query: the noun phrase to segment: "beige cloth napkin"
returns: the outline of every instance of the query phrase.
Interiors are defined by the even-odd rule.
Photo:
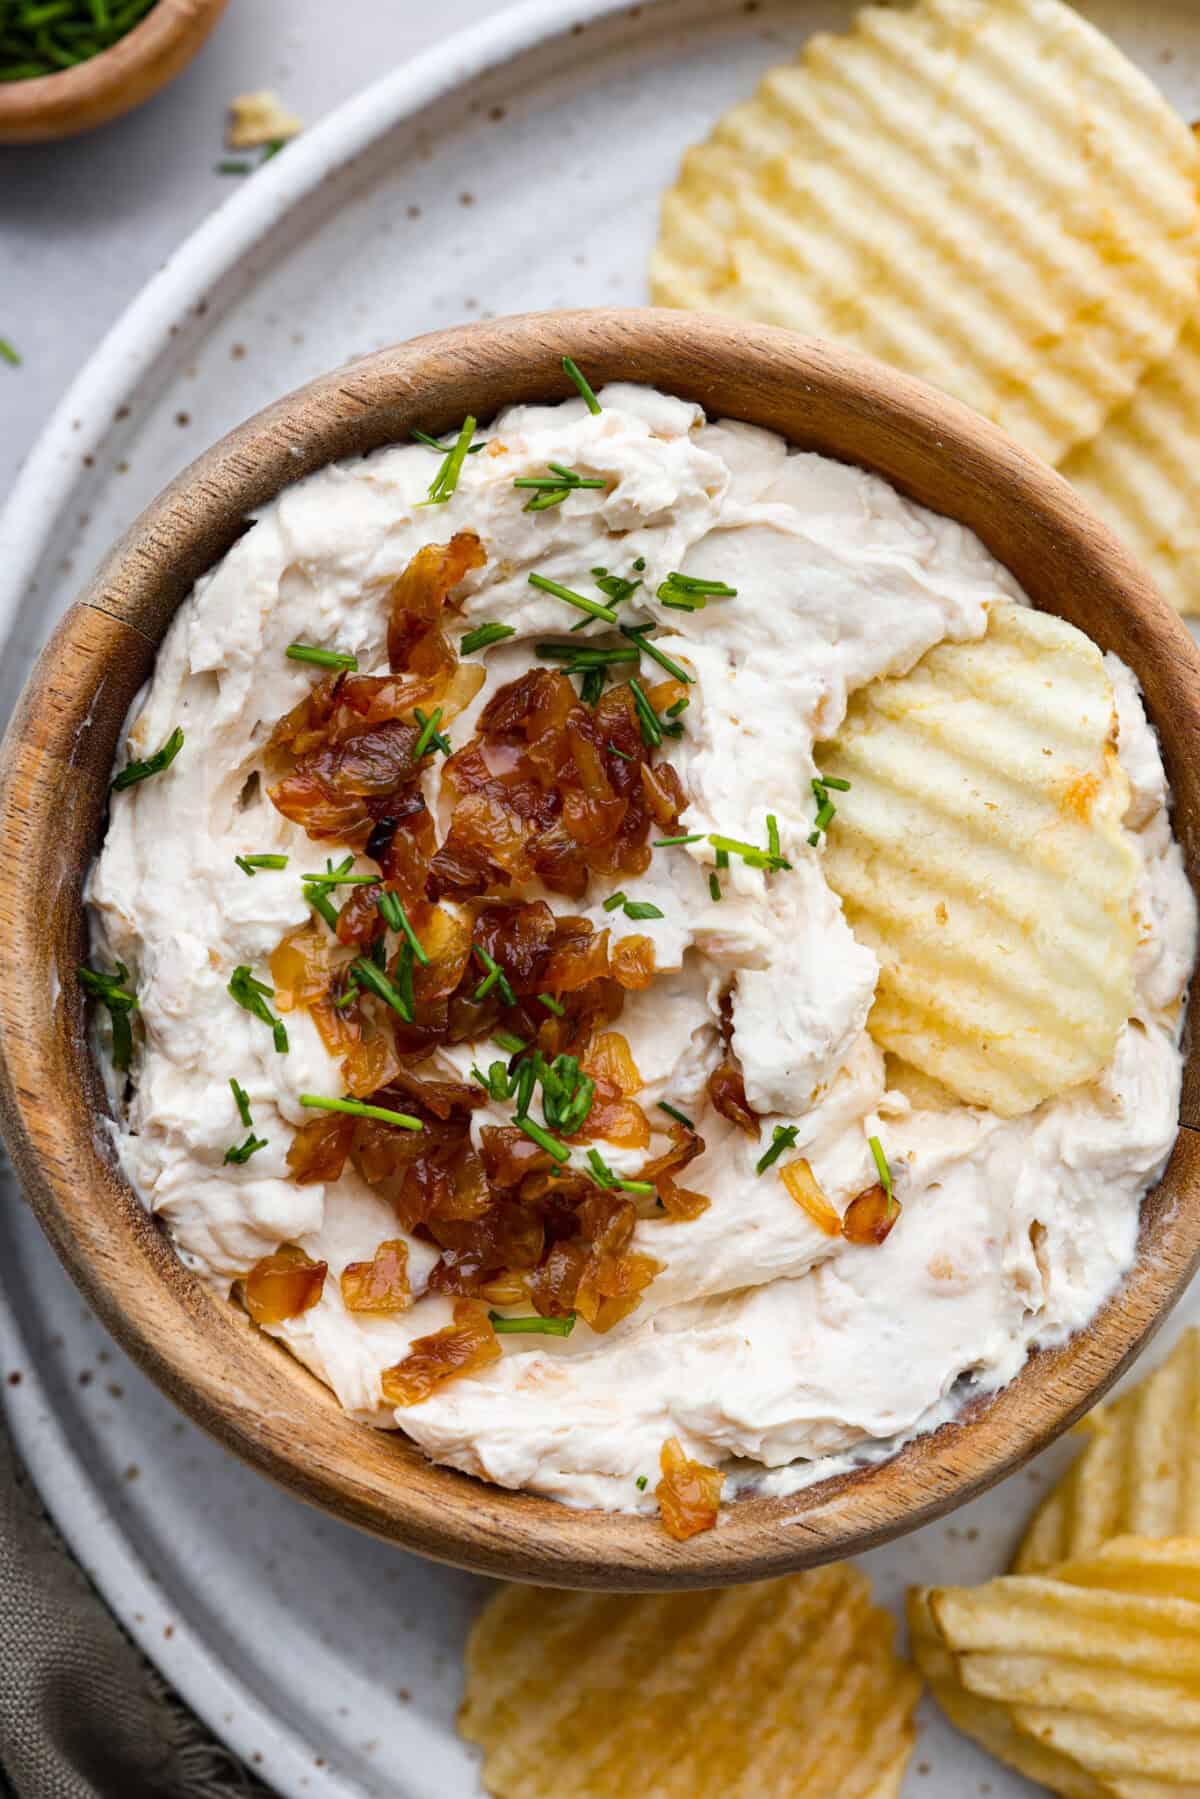
[[[50,1523],[0,1421],[0,1794],[6,1799],[270,1799],[269,1791],[212,1738],[152,1669],[112,1617]]]

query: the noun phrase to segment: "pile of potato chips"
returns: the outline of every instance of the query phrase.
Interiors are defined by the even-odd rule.
[[[1089,1445],[1034,1519],[1009,1574],[975,1588],[920,1589],[910,1596],[909,1614],[915,1660],[949,1719],[998,1757],[1067,1799],[1177,1799],[1200,1788],[1200,1334],[1187,1332],[1167,1362],[1127,1395],[1098,1409],[1085,1422]]]
[[[875,1605],[862,1572],[845,1562],[780,1580],[719,1591],[630,1596],[503,1586],[480,1613],[469,1640],[460,1732],[483,1750],[483,1784],[496,1799],[699,1799],[898,1799],[912,1749],[919,1678],[894,1652],[892,1620]],[[974,1588],[924,1588],[909,1594],[909,1621],[915,1665],[951,1722],[993,1754],[1064,1799],[1178,1799],[1200,1791],[1200,1330],[1193,1330],[1143,1383],[1085,1419],[1087,1447],[1032,1520],[1009,1574]]]
[[[815,35],[794,64],[769,70],[753,98],[731,110],[684,160],[678,181],[665,197],[650,286],[660,305],[725,311],[842,341],[928,380],[996,421],[1071,478],[1155,575],[1163,592],[1182,612],[1200,612],[1200,306],[1200,148],[1149,79],[1063,0],[921,0],[909,11],[868,5],[845,36]]]

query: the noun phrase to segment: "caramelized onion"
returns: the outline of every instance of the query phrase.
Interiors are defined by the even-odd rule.
[[[284,1245],[255,1264],[242,1283],[242,1297],[247,1310],[257,1325],[272,1325],[299,1316],[316,1304],[321,1296],[327,1271],[327,1263],[314,1261],[297,1245]]]
[[[422,1402],[447,1381],[477,1372],[500,1358],[502,1351],[484,1305],[474,1300],[460,1298],[454,1302],[454,1322],[431,1334],[414,1340],[404,1358],[381,1374],[381,1389],[384,1402],[397,1407],[408,1407]]]
[[[707,1084],[708,1094],[715,1109],[725,1118],[753,1137],[759,1135],[759,1116],[750,1106],[746,1096],[743,1076],[730,1057],[726,1057],[710,1075]]]
[[[682,1541],[714,1527],[717,1521],[724,1477],[719,1471],[688,1458],[676,1438],[670,1438],[663,1444],[660,1456],[662,1477],[655,1489],[664,1527],[675,1540]]]
[[[841,1221],[841,1231],[846,1240],[859,1245],[880,1245],[885,1241],[898,1219],[901,1209],[899,1202],[888,1196],[881,1185],[876,1184],[859,1194],[850,1202]]]
[[[404,1239],[389,1239],[379,1244],[371,1261],[351,1262],[344,1267],[340,1279],[341,1296],[348,1312],[391,1315],[407,1309],[413,1302],[407,1271],[408,1247]]]
[[[790,1196],[804,1211],[818,1229],[828,1236],[839,1236],[842,1231],[842,1220],[828,1200],[812,1172],[811,1166],[805,1158],[799,1158],[781,1169],[781,1177]]]
[[[336,1180],[340,1177],[350,1150],[354,1127],[354,1119],[346,1114],[324,1113],[318,1117],[306,1122],[296,1130],[287,1154],[288,1166],[298,1184],[306,1184]]]

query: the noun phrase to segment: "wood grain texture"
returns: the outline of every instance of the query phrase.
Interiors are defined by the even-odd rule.
[[[113,1163],[101,1123],[104,1095],[84,1037],[84,1007],[73,973],[81,946],[80,882],[101,836],[106,788],[122,719],[173,613],[195,579],[235,541],[248,515],[302,473],[402,438],[412,424],[437,432],[515,401],[564,397],[561,354],[573,354],[596,385],[615,378],[652,382],[727,415],[779,430],[796,443],[875,469],[913,497],[972,526],[1042,607],[1066,617],[1127,660],[1140,678],[1176,793],[1175,823],[1194,883],[1200,855],[1200,659],[1188,633],[1109,534],[1062,481],[982,420],[934,392],[841,349],[735,321],[645,310],[531,316],[449,331],[370,356],[297,392],[239,428],[180,476],[132,527],[40,657],[0,755],[0,1119],[29,1198],[64,1263],[114,1333],[171,1397],[231,1449],[295,1493],[346,1520],[425,1554],[500,1575],[557,1584],[646,1588],[725,1583],[768,1576],[861,1550],[942,1514],[1022,1464],[1096,1401],[1137,1352],[1185,1287],[1200,1255],[1200,1072],[1189,1047],[1183,1129],[1163,1181],[1144,1204],[1140,1258],[1124,1287],[1087,1330],[1060,1349],[1038,1355],[1006,1390],[884,1463],[783,1500],[741,1500],[718,1530],[676,1545],[650,1520],[571,1510],[435,1468],[401,1438],[354,1424],[320,1385],[231,1306],[213,1299],[182,1266]]]
[[[124,115],[158,92],[188,64],[212,30],[229,0],[160,0],[141,22],[108,50],[75,67],[31,80],[0,85],[0,144],[30,143],[74,136]]]

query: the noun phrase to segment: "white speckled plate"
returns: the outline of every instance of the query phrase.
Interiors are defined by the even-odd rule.
[[[46,430],[0,522],[0,717],[8,711],[34,651],[90,567],[165,481],[206,444],[275,395],[361,351],[463,318],[525,309],[642,300],[658,199],[684,146],[814,28],[845,25],[852,8],[840,0],[668,0],[620,11],[608,0],[534,0],[390,75],[302,138],[239,192],[169,261],[101,347]],[[276,1491],[188,1425],[112,1344],[71,1288],[7,1176],[0,1213],[0,1363],[10,1427],[62,1529],[126,1626],[200,1714],[287,1799],[401,1795],[408,1799],[464,1799],[479,1792],[475,1763],[453,1734],[465,1626],[487,1583],[433,1567],[335,1524]],[[885,1603],[897,1604],[912,1581],[978,1579],[1000,1567],[1038,1494],[1070,1451],[1062,1447],[955,1517],[866,1558]],[[1161,83],[1188,119],[1200,114],[1200,15],[1192,0],[1085,0],[1081,10],[1111,32]],[[1034,1791],[953,1734],[930,1710],[905,1789],[906,1799],[1017,1799]],[[1191,1301],[1163,1333],[1165,1343],[1200,1305]]]

